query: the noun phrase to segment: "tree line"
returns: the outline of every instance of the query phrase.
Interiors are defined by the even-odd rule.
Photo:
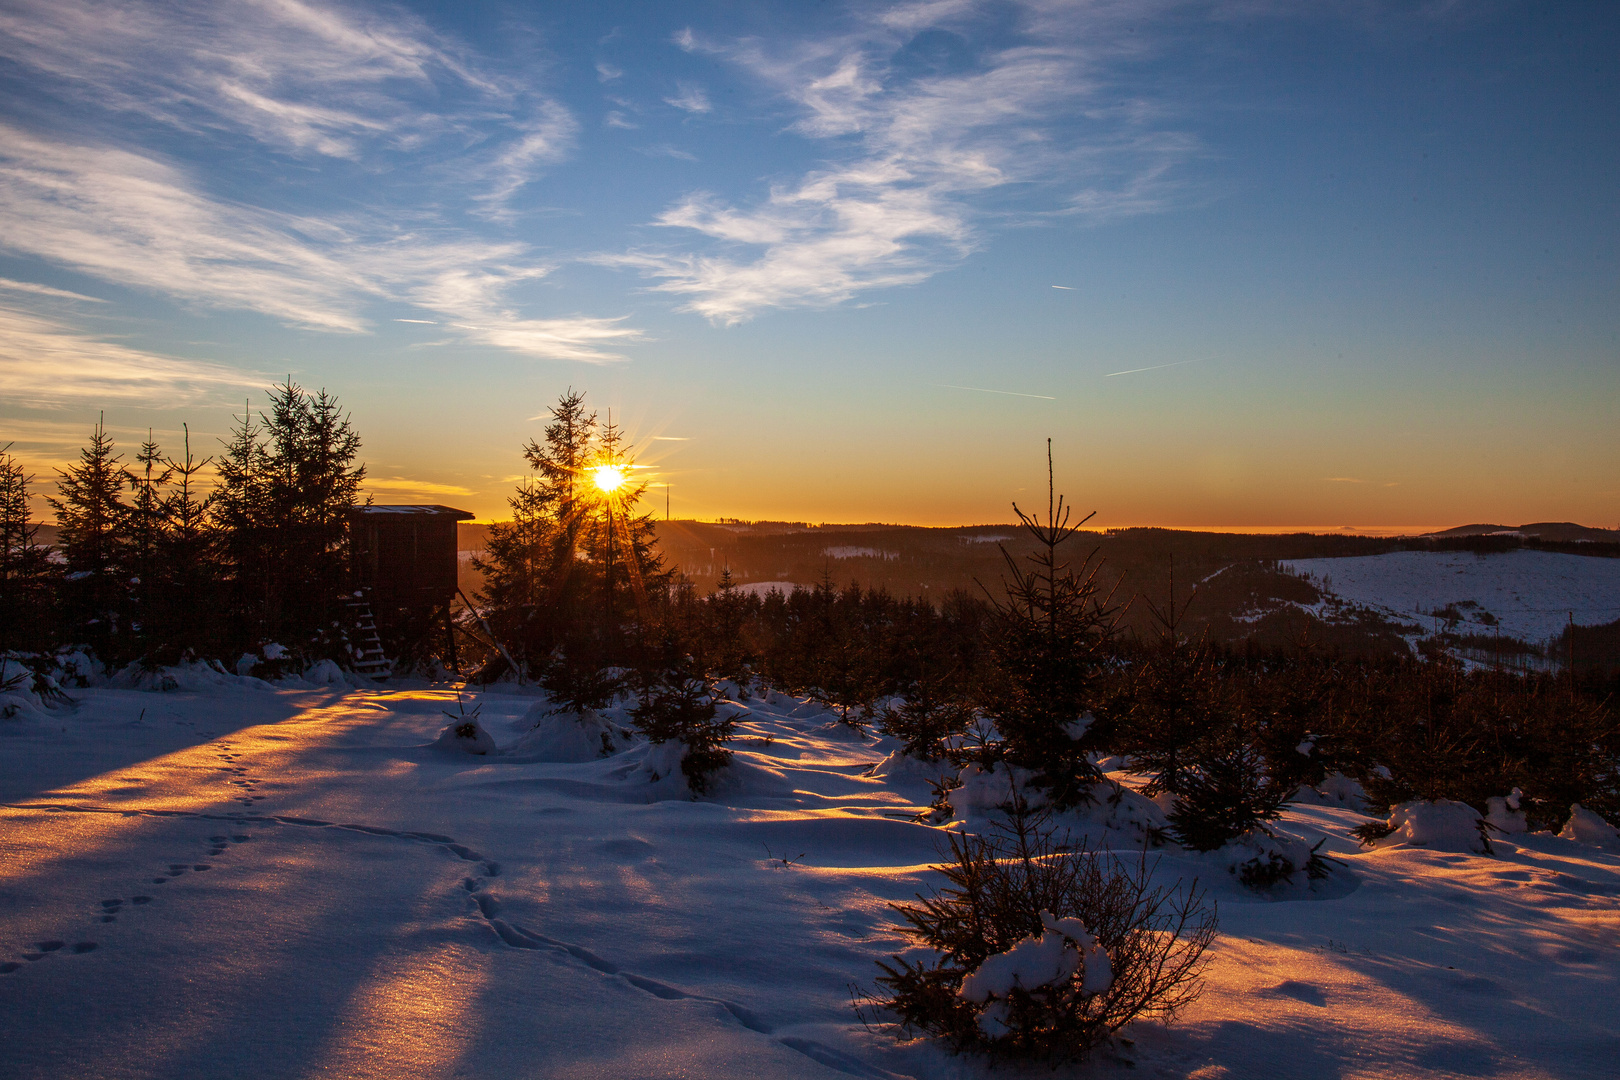
[[[356,502],[365,471],[356,461],[362,443],[347,414],[327,391],[307,392],[290,379],[271,390],[266,411],[246,409],[218,453],[200,456],[186,426],[179,446],[168,452],[149,436],[127,460],[102,422],[97,423],[74,463],[59,471],[48,503],[55,513],[58,540],[41,546],[30,508],[31,477],[8,449],[0,452],[0,650],[19,656],[44,657],[61,648],[86,647],[111,668],[134,662],[153,669],[189,659],[227,661],[272,642],[285,643],[294,662],[345,658],[341,626],[335,626],[339,595],[348,584],[347,512]]]

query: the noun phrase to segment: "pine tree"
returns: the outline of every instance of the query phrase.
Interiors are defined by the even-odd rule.
[[[595,413],[586,411],[583,392],[568,390],[551,409],[543,440],[530,440],[523,451],[533,473],[509,500],[514,520],[493,528],[487,556],[476,564],[486,573],[485,615],[527,668],[532,669],[558,703],[605,701],[619,690],[606,671],[611,661],[646,652],[653,600],[664,605],[672,572],[663,568],[650,515],[635,513],[647,485],[633,479],[634,464],[617,425],[598,425]],[[632,649],[624,642],[625,616],[634,611]]]
[[[534,670],[544,669],[563,639],[563,629],[578,625],[588,576],[577,555],[584,526],[580,495],[596,428],[596,414],[585,411],[583,393],[569,389],[552,408],[543,441],[530,440],[522,451],[534,475],[526,477],[508,501],[513,520],[491,526],[486,555],[474,564],[486,577],[480,598],[485,614],[518,663]]]
[[[1240,715],[1235,722],[1205,736],[1189,755],[1189,767],[1180,779],[1175,805],[1169,816],[1171,831],[1179,843],[1199,851],[1215,850],[1254,828],[1277,818],[1294,788],[1277,782],[1261,747],[1252,718]]]
[[[255,642],[267,634],[264,615],[268,601],[265,591],[269,586],[267,524],[265,489],[269,464],[262,433],[249,404],[245,402],[240,423],[233,431],[218,462],[219,483],[211,507],[212,526],[217,533],[229,577],[233,619],[239,647]]]
[[[1187,611],[1196,595],[1196,589],[1178,607],[1172,563],[1169,602],[1164,608],[1147,599],[1143,600],[1155,625],[1157,639],[1148,655],[1133,669],[1125,708],[1123,741],[1133,769],[1150,777],[1143,791],[1150,796],[1163,792],[1178,794],[1192,766],[1196,743],[1208,731],[1221,725],[1220,707],[1222,675],[1208,641],[1191,642],[1181,630]]]
[[[596,490],[581,495],[594,505],[585,539],[586,560],[597,576],[603,600],[603,645],[610,660],[623,654],[623,613],[633,612],[633,630],[639,639],[646,632],[649,600],[667,587],[674,573],[666,569],[656,546],[656,526],[650,513],[636,513],[648,484],[634,478],[635,462],[624,445],[623,430],[611,422],[611,417],[601,428],[589,469]]]
[[[743,631],[747,615],[746,595],[741,593],[729,567],[723,567],[714,593],[709,596],[705,608],[704,645],[710,668],[719,678],[733,680],[745,693],[748,688],[751,659]]]
[[[724,745],[735,735],[735,719],[717,717],[717,691],[712,682],[698,670],[690,656],[668,664],[652,679],[631,714],[638,729],[654,744],[677,740],[685,744],[681,767],[693,792],[700,794],[707,792],[712,776],[730,762],[733,753]]]
[[[249,410],[227,444],[219,465],[221,485],[214,513],[231,565],[239,626],[245,645],[275,637],[306,656],[340,655],[341,641],[333,629],[338,598],[349,580],[347,513],[357,502],[366,467],[354,464],[362,441],[336,399],[324,390],[309,394],[290,380],[272,389],[270,411],[254,420]]]
[[[985,709],[1002,734],[1004,758],[1012,765],[1032,770],[1037,784],[1061,807],[1087,799],[1090,782],[1099,775],[1087,756],[1097,740],[1084,717],[1094,704],[1115,629],[1115,610],[1101,592],[1095,551],[1074,568],[1064,561],[1060,550],[1094,514],[1070,525],[1071,512],[1054,493],[1049,439],[1049,509],[1044,522],[1013,507],[1024,528],[1038,543],[1025,568],[1002,547],[1008,574],[1005,601],[995,602],[991,647],[999,678],[996,693]]]
[[[160,589],[158,555],[165,527],[164,512],[165,497],[161,492],[173,475],[149,429],[148,438],[142,445],[136,457],[137,469],[126,471],[125,477],[132,494],[128,517],[129,561],[131,596],[131,630],[146,652],[160,639],[153,636],[157,596]]]
[[[157,647],[156,658],[165,663],[177,660],[188,654],[207,655],[223,648],[220,604],[221,596],[221,572],[216,534],[210,521],[214,495],[202,493],[202,476],[213,458],[196,459],[189,445],[189,428],[184,426],[183,457],[163,459],[173,486],[161,505],[163,522],[155,557],[157,577],[152,610],[147,614],[153,621]]]
[[[66,578],[64,597],[70,633],[95,648],[105,660],[120,659],[124,645],[121,624],[129,597],[127,577],[130,552],[128,534],[130,507],[121,500],[127,474],[102,421],[98,420],[88,446],[81,449],[79,463],[59,472],[57,484],[60,498],[47,498],[56,515]]]
[[[32,519],[29,501],[29,486],[33,479],[11,453],[8,444],[0,449],[0,651],[37,651],[50,645],[54,622],[51,601],[53,576],[47,550],[35,543],[38,526]]]

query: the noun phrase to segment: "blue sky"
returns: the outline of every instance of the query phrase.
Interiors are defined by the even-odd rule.
[[[654,485],[669,484],[675,515],[947,523],[1001,520],[1042,481],[1044,438],[1053,437],[1060,485],[1109,524],[1392,529],[1476,520],[1620,522],[1620,309],[1616,201],[1620,12],[1601,3],[1101,3],[307,4],[284,0],[213,4],[0,2],[0,438],[47,480],[101,413],[126,445],[151,428],[171,444],[185,421],[208,452],[244,399],[283,374],[337,392],[354,413],[379,501],[443,501],[496,517],[546,405],[571,385],[631,427]]]

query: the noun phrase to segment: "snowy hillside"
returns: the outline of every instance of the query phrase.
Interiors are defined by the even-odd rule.
[[[1374,609],[1394,620],[1430,626],[1433,616],[1450,608],[1462,619],[1459,631],[1502,635],[1537,644],[1559,634],[1573,611],[1576,624],[1597,625],[1620,619],[1620,560],[1529,550],[1486,554],[1463,552],[1397,552],[1372,556],[1294,560],[1279,564],[1287,571],[1307,578],[1344,601]]]
[[[0,1074],[9,1077],[1018,1077],[860,1023],[849,1006],[851,983],[871,988],[876,960],[905,947],[887,905],[934,887],[943,829],[913,820],[929,799],[927,767],[879,767],[895,745],[854,734],[815,707],[788,698],[747,699],[734,765],[710,799],[684,797],[661,754],[639,742],[582,761],[563,729],[532,731],[534,698],[514,692],[467,699],[506,753],[483,757],[433,746],[455,697],[446,690],[275,689],[222,679],[168,693],[88,689],[72,709],[23,711],[0,727]],[[1398,845],[1365,851],[1347,836],[1363,815],[1333,799],[1292,809],[1281,824],[1345,863],[1323,887],[1294,886],[1269,896],[1246,891],[1204,856],[1160,850],[1159,879],[1202,877],[1220,906],[1206,995],[1173,1026],[1144,1025],[1076,1076],[1215,1077],[1611,1077],[1620,1021],[1620,854],[1545,834],[1497,841],[1495,857]],[[1092,840],[1130,850],[1139,832],[1098,830]]]

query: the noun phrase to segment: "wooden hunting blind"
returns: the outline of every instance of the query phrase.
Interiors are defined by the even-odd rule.
[[[377,607],[398,608],[448,607],[456,594],[458,562],[457,522],[474,518],[472,513],[440,505],[371,505],[354,507],[350,512],[352,554],[357,586],[368,590]]]

